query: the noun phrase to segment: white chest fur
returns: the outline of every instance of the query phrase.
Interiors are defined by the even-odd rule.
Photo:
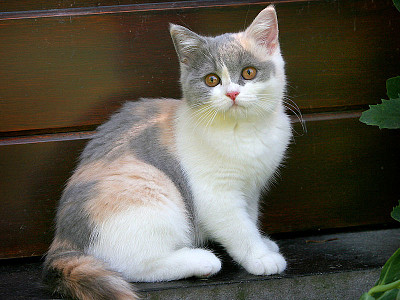
[[[270,114],[267,118],[243,121],[239,122],[227,120],[220,120],[205,128],[198,126],[194,123],[185,122],[190,114],[189,108],[184,105],[178,110],[177,132],[177,149],[195,195],[201,195],[205,193],[216,193],[228,190],[246,194],[257,194],[275,172],[283,157],[291,136],[291,129],[289,119],[282,109]]]

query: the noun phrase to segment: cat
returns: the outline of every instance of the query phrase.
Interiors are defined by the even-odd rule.
[[[292,136],[291,124],[283,103],[286,83],[283,60],[279,47],[277,18],[273,5],[263,9],[244,32],[210,37],[201,36],[182,26],[170,24],[170,32],[180,65],[183,99],[144,99],[127,103],[105,123],[100,126],[81,154],[77,168],[69,180],[60,200],[56,218],[55,238],[46,256],[44,267],[44,281],[54,293],[78,299],[138,299],[129,281],[168,281],[195,276],[202,277],[212,276],[221,270],[221,261],[213,252],[201,247],[209,240],[221,244],[235,261],[251,274],[266,275],[284,272],[287,264],[276,243],[261,234],[257,226],[260,192],[270,182],[282,160]]]

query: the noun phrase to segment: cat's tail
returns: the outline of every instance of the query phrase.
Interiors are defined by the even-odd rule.
[[[136,300],[138,297],[128,282],[127,282],[116,272],[109,270],[105,264],[93,257],[86,255],[79,251],[67,250],[60,250],[55,252],[49,252],[44,265],[43,276],[43,283],[53,292],[63,296],[81,300]]]

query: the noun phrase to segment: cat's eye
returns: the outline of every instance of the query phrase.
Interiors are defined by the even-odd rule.
[[[255,68],[253,67],[245,67],[247,68],[243,69],[242,73],[242,77],[247,80],[249,80],[253,79],[256,75],[257,72]]]
[[[220,82],[220,78],[215,74],[210,74],[205,77],[205,82],[209,87],[213,87],[217,86]]]

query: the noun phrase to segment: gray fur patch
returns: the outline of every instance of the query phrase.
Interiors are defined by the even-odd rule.
[[[94,227],[90,221],[88,213],[84,208],[84,204],[90,199],[94,197],[96,193],[96,188],[97,182],[89,182],[87,183],[81,183],[70,186],[66,188],[60,200],[57,216],[57,222],[56,235],[60,238],[72,242],[77,248],[82,250],[89,246],[90,243],[95,237]]]
[[[193,200],[193,195],[190,186],[179,161],[171,155],[166,148],[162,146],[157,142],[160,138],[160,134],[159,130],[156,126],[152,126],[143,131],[140,135],[134,138],[130,142],[130,148],[138,158],[162,171],[163,173],[167,175],[176,186],[185,202],[191,221],[194,235],[195,243],[198,243],[198,229]]]
[[[81,161],[86,163],[105,158],[112,160],[121,156],[125,150],[122,136],[127,134],[130,129],[136,124],[141,123],[157,114],[157,108],[154,104],[154,100],[146,99],[142,99],[141,101],[135,102],[128,102],[123,105],[119,111],[111,116],[110,120],[98,127],[96,132],[92,139],[88,143],[81,155]],[[138,111],[140,107],[140,114]]]

